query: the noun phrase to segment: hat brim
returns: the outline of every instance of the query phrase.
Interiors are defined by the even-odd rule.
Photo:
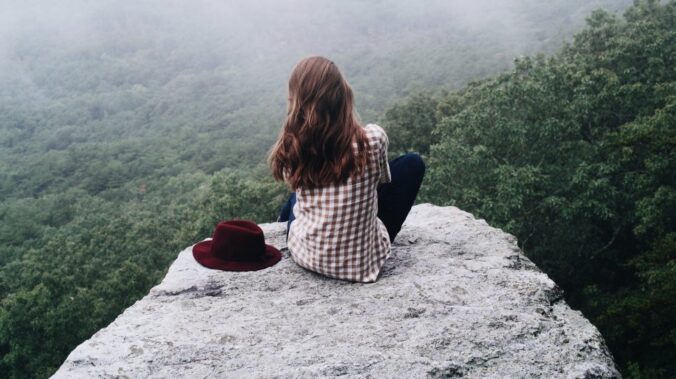
[[[266,245],[264,256],[262,260],[258,261],[239,261],[225,260],[211,254],[211,248],[212,240],[200,242],[194,245],[192,249],[193,255],[196,261],[206,268],[217,269],[227,271],[255,271],[271,267],[280,261],[282,256],[281,252],[272,245]]]

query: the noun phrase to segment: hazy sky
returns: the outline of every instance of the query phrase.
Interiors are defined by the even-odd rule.
[[[172,0],[58,0],[54,1],[18,0],[0,0],[0,38],[3,42],[5,49],[30,37],[37,43],[43,38],[57,42],[89,44],[99,42],[96,38],[109,38],[111,32],[121,39],[137,37],[139,33],[152,35],[153,31],[164,35],[154,35],[155,38],[188,37],[216,42],[220,39],[230,39],[249,44],[251,50],[275,48],[280,43],[307,50],[324,50],[334,48],[348,48],[363,39],[375,37],[390,41],[408,34],[420,38],[420,32],[432,30],[439,32],[463,31],[506,40],[521,41],[538,20],[528,19],[535,14],[542,17],[552,17],[552,28],[560,27],[557,23],[580,23],[591,9],[601,6],[622,9],[632,0],[554,0],[545,2],[532,0],[433,0],[414,2],[401,0],[341,1],[314,0],[258,1]]]
[[[600,7],[616,10],[626,8],[633,0],[430,0],[426,1],[386,0],[359,1],[355,0],[218,1],[214,0],[0,0],[0,87],[14,88],[11,98],[16,98],[16,88],[34,92],[35,96],[61,96],[69,91],[91,90],[66,81],[75,69],[85,78],[97,77],[99,90],[118,85],[152,85],[149,78],[159,85],[171,81],[195,82],[190,76],[210,72],[209,79],[227,81],[231,88],[246,87],[252,89],[244,96],[274,92],[275,100],[282,93],[293,64],[307,55],[325,55],[336,61],[359,91],[358,101],[375,110],[383,110],[391,101],[376,98],[412,93],[419,90],[445,87],[458,88],[469,79],[487,76],[508,68],[515,56],[556,51],[565,39],[582,26],[591,10]],[[376,82],[382,93],[369,93]],[[156,73],[147,66],[162,67]]]

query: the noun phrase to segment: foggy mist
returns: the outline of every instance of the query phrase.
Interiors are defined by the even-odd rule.
[[[631,0],[605,1],[562,0],[547,2],[528,0],[498,1],[485,0],[475,1],[321,1],[296,0],[284,1],[96,1],[77,0],[53,2],[4,0],[0,14],[0,50],[2,78],[5,96],[54,97],[67,90],[99,92],[110,86],[139,84],[148,88],[174,82],[178,86],[200,80],[205,85],[213,83],[236,89],[243,102],[247,96],[264,97],[279,110],[283,108],[284,91],[288,75],[295,62],[307,55],[324,55],[336,61],[356,89],[357,101],[364,116],[374,117],[396,98],[418,91],[444,87],[458,88],[468,80],[484,77],[509,67],[516,56],[553,51],[581,25],[590,11],[599,6],[618,10],[630,4]],[[71,73],[66,62],[87,58],[92,64],[78,69],[78,74],[98,82],[96,90],[65,80]],[[153,69],[153,64],[163,68],[161,73]],[[115,67],[111,72],[100,72],[107,67]],[[207,73],[208,77],[193,77]]]

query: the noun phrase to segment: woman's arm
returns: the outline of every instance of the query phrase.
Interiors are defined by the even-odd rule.
[[[389,140],[387,135],[385,131],[380,126],[379,128],[381,132],[380,147],[380,155],[379,159],[380,173],[379,184],[390,183],[391,181],[391,174],[389,165],[388,160],[388,154]]]

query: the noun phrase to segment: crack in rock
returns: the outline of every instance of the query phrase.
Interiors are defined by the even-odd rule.
[[[174,297],[183,295],[188,298],[192,299],[202,297],[214,297],[219,296],[223,293],[222,289],[223,285],[214,283],[210,283],[205,286],[201,288],[194,286],[180,290],[176,291],[158,291],[153,294],[154,297]]]

